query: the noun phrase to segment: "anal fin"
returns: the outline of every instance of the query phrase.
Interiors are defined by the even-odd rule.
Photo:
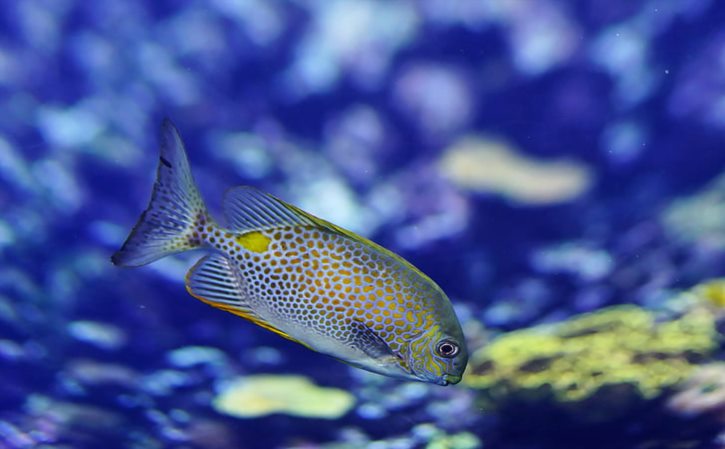
[[[188,271],[186,278],[186,286],[189,293],[198,299],[215,307],[223,308],[232,307],[247,311],[247,299],[244,291],[242,278],[237,269],[232,266],[229,259],[220,254],[212,254],[202,258]]]
[[[248,320],[257,325],[292,341],[308,346],[308,345],[295,339],[283,331],[272,325],[254,311],[250,306],[249,301],[244,289],[244,283],[241,275],[228,258],[220,254],[214,254],[203,257],[188,272],[186,278],[186,289],[195,298],[216,308],[232,313]]]

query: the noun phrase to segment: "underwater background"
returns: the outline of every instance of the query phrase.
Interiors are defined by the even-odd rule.
[[[2,2],[0,22],[0,448],[263,448],[306,449],[710,448],[725,447],[725,6],[717,0],[418,0],[163,0],[25,0]],[[351,368],[193,299],[184,291],[183,276],[201,253],[170,257],[138,270],[118,269],[109,260],[147,203],[157,162],[158,127],[165,116],[175,121],[186,143],[194,175],[213,214],[218,215],[223,193],[232,185],[251,184],[398,252],[436,281],[453,301],[473,355],[462,383],[447,387],[395,380]]]

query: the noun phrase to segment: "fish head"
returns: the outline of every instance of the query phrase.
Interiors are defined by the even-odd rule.
[[[454,320],[448,323],[444,321],[434,325],[414,336],[408,343],[407,360],[410,375],[418,380],[433,383],[444,386],[460,382],[468,362],[468,352],[461,328],[454,314]]]
[[[398,379],[420,381],[444,386],[460,382],[468,360],[468,354],[463,334],[456,318],[452,325],[435,324],[422,330],[404,334],[408,337],[398,340],[399,344],[394,346],[397,350],[385,344],[382,339],[378,339],[376,344],[370,345],[365,348],[365,356],[361,357],[341,358],[344,362],[362,369]],[[320,347],[322,353],[326,351]]]

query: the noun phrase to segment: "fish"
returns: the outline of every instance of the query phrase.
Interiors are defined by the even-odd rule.
[[[232,187],[223,197],[224,222],[218,222],[210,215],[193,178],[182,138],[172,122],[166,118],[161,126],[159,159],[150,201],[121,247],[111,258],[113,264],[125,267],[143,266],[166,256],[199,248],[207,252],[185,275],[187,293],[202,302],[236,315],[308,348],[364,370],[399,379],[421,381],[445,386],[460,382],[467,364],[468,353],[461,326],[449,298],[435,282],[400,256],[365,238],[313,215],[272,195],[250,186]]]

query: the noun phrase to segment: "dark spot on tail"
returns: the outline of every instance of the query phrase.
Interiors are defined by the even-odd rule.
[[[161,158],[160,156],[160,160],[162,164],[169,168],[172,168],[172,166],[170,162],[162,156]]]

